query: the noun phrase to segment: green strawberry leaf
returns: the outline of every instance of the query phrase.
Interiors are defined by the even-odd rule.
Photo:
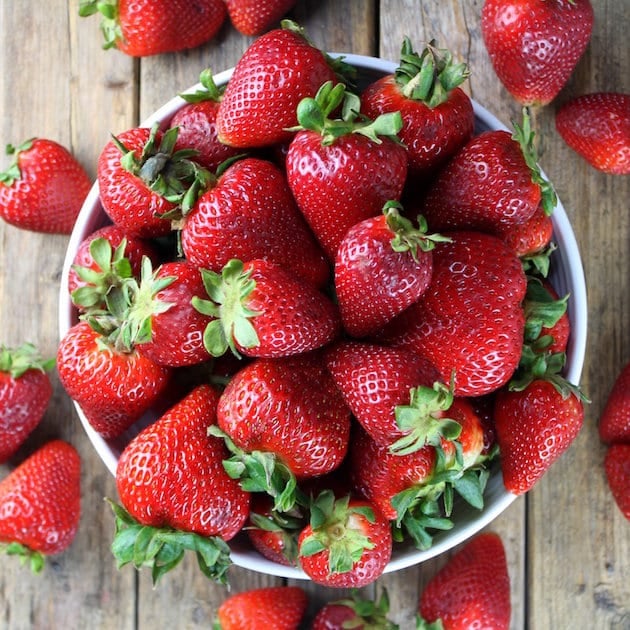
[[[28,563],[33,574],[37,574],[41,573],[45,565],[45,557],[41,552],[33,550],[28,547],[27,546],[17,542],[11,542],[0,546],[0,552],[4,552],[8,555],[18,557],[22,566]]]
[[[44,360],[35,345],[27,342],[16,348],[9,348],[0,344],[0,372],[8,373],[12,378],[17,379],[21,377],[26,372],[31,369],[38,370],[42,372],[48,372],[52,370],[57,362],[55,358]]]

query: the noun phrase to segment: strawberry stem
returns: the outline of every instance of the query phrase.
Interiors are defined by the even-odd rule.
[[[37,349],[32,343],[25,343],[14,349],[9,348],[3,345],[0,346],[0,372],[8,373],[11,377],[16,379],[21,377],[27,371],[33,369],[45,372],[51,371],[54,368],[56,361],[55,357],[44,361]]]

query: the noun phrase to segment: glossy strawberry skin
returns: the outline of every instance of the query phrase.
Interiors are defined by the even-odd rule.
[[[551,466],[570,446],[582,427],[584,412],[583,404],[577,396],[570,394],[565,400],[550,381],[535,380],[522,391],[513,391],[503,390],[497,393],[494,412],[497,437],[501,455],[501,466],[504,485],[509,492],[519,495],[529,491]]]
[[[120,457],[116,473],[117,488],[123,506],[141,524],[156,527],[170,527],[207,536],[219,536],[228,541],[240,531],[249,514],[249,494],[241,489],[237,481],[230,478],[224,470],[222,462],[227,456],[227,450],[220,439],[207,435],[207,428],[216,422],[216,408],[220,392],[208,385],[200,385],[129,442]]]
[[[560,0],[545,1],[533,0],[486,0],[482,9],[481,20],[482,35],[496,74],[513,97],[523,105],[546,105],[554,99],[567,82],[591,38],[594,16],[590,0],[575,0],[571,2]]]
[[[630,174],[630,94],[612,93],[594,93],[579,96],[564,104],[556,114],[556,129],[566,143],[592,166],[600,171],[611,174]]]
[[[70,234],[83,203],[91,187],[91,181],[87,173],[73,155],[63,146],[52,140],[37,138],[16,149],[16,159],[19,175],[16,179],[0,180],[0,217],[8,223],[20,228],[37,232],[50,233]]]
[[[219,110],[217,121],[219,139],[225,144],[243,148],[251,148],[275,145],[289,140],[294,133],[285,130],[297,124],[296,108],[302,98],[314,96],[323,83],[335,80],[335,74],[321,51],[307,42],[304,37],[288,29],[274,29],[256,39],[242,55],[226,88]]]
[[[598,428],[601,441],[607,444],[620,443],[630,443],[630,363],[627,363],[618,374],[609,393],[608,397],[600,418]]]
[[[0,543],[19,542],[32,550],[47,554],[60,553],[70,546],[78,530],[80,515],[80,477],[81,461],[76,449],[69,444],[60,440],[53,440],[38,449],[0,482]]]
[[[516,225],[500,226],[496,232],[513,251],[518,257],[523,257],[535,254],[546,248],[551,242],[553,234],[553,223],[551,217],[545,213],[540,204],[529,219]]]
[[[445,630],[463,630],[475,627],[497,630],[509,630],[511,617],[510,580],[504,547],[500,536],[491,532],[479,534],[460,548],[447,562],[445,566],[431,579],[422,593],[419,602],[419,612],[424,621],[431,622],[441,619]]]
[[[232,25],[241,33],[248,36],[257,36],[262,34],[275,24],[296,4],[296,0],[273,0],[263,3],[256,0],[225,0],[225,2]]]
[[[333,144],[324,147],[320,133],[305,130],[297,133],[289,147],[286,159],[287,179],[299,208],[331,261],[335,260],[337,249],[348,229],[360,221],[380,214],[386,201],[400,199],[407,174],[407,156],[404,148],[389,138],[383,138],[380,144],[360,134],[354,133],[337,138]]]
[[[121,434],[148,411],[161,395],[168,383],[170,368],[156,364],[135,351],[128,353],[119,352],[112,349],[100,349],[98,335],[87,322],[82,321],[70,328],[60,341],[57,354],[57,367],[59,378],[68,395],[79,404],[91,426],[105,438],[112,438]]]
[[[630,520],[630,444],[626,443],[614,443],[608,447],[604,462],[604,468],[608,484],[617,505],[626,519]]]

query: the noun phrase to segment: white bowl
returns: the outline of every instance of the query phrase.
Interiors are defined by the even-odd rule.
[[[552,216],[557,250],[554,254],[550,279],[560,296],[569,293],[568,313],[571,324],[571,336],[567,352],[566,379],[578,385],[583,365],[586,343],[587,309],[585,280],[578,246],[564,207],[559,200]],[[454,516],[455,526],[449,531],[436,534],[431,548],[422,552],[411,545],[397,545],[385,573],[399,570],[422,562],[444,552],[469,538],[491,522],[517,498],[504,488],[498,465],[490,476],[485,494],[485,508],[480,512],[462,502]],[[95,183],[85,201],[69,241],[61,282],[59,304],[59,334],[63,337],[69,328],[78,321],[77,313],[71,302],[67,290],[68,272],[80,243],[94,231],[110,222],[100,205],[98,187]],[[267,560],[251,547],[243,535],[230,542],[233,564],[255,571],[287,578],[309,579],[300,569],[281,565]],[[88,437],[109,471],[114,475],[118,458],[125,445],[141,428],[156,418],[148,416],[116,440],[106,440],[94,431],[87,421],[79,405],[75,403],[76,410]],[[333,57],[341,56],[359,70],[360,88],[386,74],[393,73],[398,63],[361,55],[330,53]],[[174,97],[141,124],[147,128],[158,121],[166,126],[175,112],[186,103],[181,97]],[[490,129],[509,129],[484,107],[473,101],[477,133]],[[233,73],[231,68],[214,77],[218,86],[225,85]],[[192,86],[191,91],[201,86]]]

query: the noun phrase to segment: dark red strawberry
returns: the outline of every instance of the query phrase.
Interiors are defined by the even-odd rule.
[[[13,157],[13,161],[6,171],[0,173],[0,216],[8,223],[23,229],[39,232],[70,234],[83,203],[91,187],[91,180],[81,165],[67,149],[56,142],[48,139],[33,138],[16,147],[7,144],[7,154]]]
[[[398,630],[398,626],[387,618],[390,608],[387,592],[383,590],[380,597],[376,601],[362,597],[356,592],[352,593],[350,597],[336,600],[327,603],[319,610],[311,626],[311,630],[343,630],[347,628],[354,628],[358,630]]]
[[[600,417],[598,428],[601,441],[607,444],[620,443],[630,443],[630,362],[619,371],[611,389]]]
[[[257,0],[225,0],[228,14],[233,26],[241,33],[248,36],[257,36],[262,34],[277,23],[296,4],[296,0],[272,0],[262,3]]]
[[[608,174],[630,174],[630,94],[612,93],[593,93],[579,96],[564,104],[556,113],[556,129],[567,144],[595,168]]]
[[[567,82],[590,40],[594,21],[594,15],[590,0],[485,0],[481,14],[481,27],[483,39],[497,76],[515,99],[523,105],[546,105],[554,99]]]
[[[501,538],[496,533],[488,532],[479,534],[459,548],[446,564],[429,582],[421,594],[418,609],[419,613],[417,623],[418,629],[441,628],[445,630],[467,630],[473,628],[492,628],[492,630],[509,630],[511,617],[510,580],[505,551]]]
[[[608,485],[613,495],[615,502],[626,519],[630,520],[630,444],[626,443],[614,443],[608,447],[605,458],[604,467]]]
[[[553,234],[553,223],[550,215],[547,214],[541,204],[537,208],[530,218],[522,223],[498,228],[496,234],[502,238],[513,250],[515,254],[521,258],[531,258],[543,252],[550,245]]]

